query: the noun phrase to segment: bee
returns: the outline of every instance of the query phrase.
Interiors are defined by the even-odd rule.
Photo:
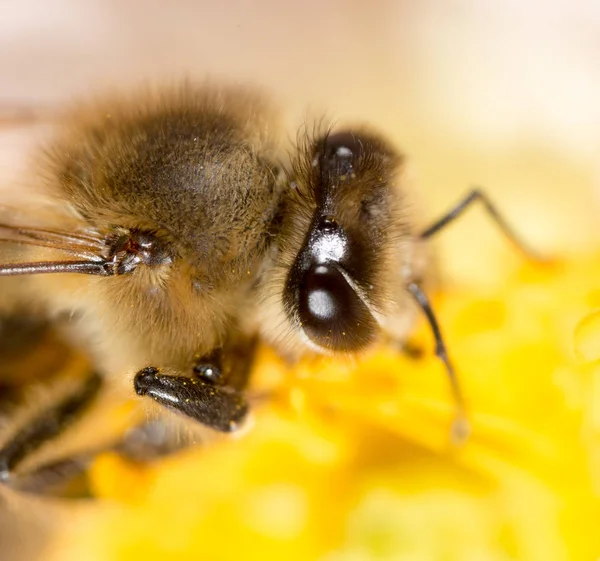
[[[378,340],[404,342],[420,310],[428,322],[435,340],[435,352],[445,366],[456,408],[451,437],[456,441],[463,441],[469,431],[464,398],[437,319],[425,290],[432,279],[429,241],[478,201],[508,239],[531,260],[543,261],[542,257],[524,243],[481,189],[473,189],[449,211],[425,228],[419,228],[412,211],[413,201],[403,179],[405,159],[382,135],[362,127],[337,130],[328,130],[319,136],[302,140],[291,165],[290,186],[282,194],[281,226],[275,244],[277,248],[273,262],[261,279],[258,290],[265,304],[258,310],[261,337],[276,347],[293,354],[309,349],[324,354],[357,353]]]
[[[30,222],[25,207],[3,217],[0,229],[6,257],[0,268],[2,291],[0,309],[7,313],[28,309],[49,318],[65,318],[91,357],[95,373],[30,420],[0,448],[0,479],[15,487],[28,488],[27,479],[49,467],[19,472],[23,460],[43,444],[60,435],[89,406],[104,385],[112,384],[219,432],[238,430],[249,412],[245,389],[257,339],[270,344],[286,356],[296,358],[307,352],[356,354],[383,336],[401,341],[409,331],[419,309],[426,315],[436,342],[436,352],[446,366],[457,407],[457,433],[466,431],[464,401],[439,326],[425,290],[430,276],[427,255],[428,240],[479,200],[507,235],[520,247],[531,254],[481,191],[476,189],[441,219],[421,231],[415,226],[403,180],[404,157],[380,134],[358,127],[301,136],[290,161],[281,156],[271,110],[262,97],[238,88],[187,86],[181,89],[104,103],[92,110],[79,110],[47,151],[41,175],[52,204],[44,223]]]

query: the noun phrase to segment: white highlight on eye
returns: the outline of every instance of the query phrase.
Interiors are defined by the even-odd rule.
[[[345,237],[338,232],[320,234],[314,241],[312,247],[312,254],[317,262],[318,263],[325,263],[329,261],[341,261],[346,252],[347,244]]]
[[[349,158],[353,156],[353,154],[352,150],[345,146],[339,146],[336,151],[336,155],[342,158]]]
[[[309,292],[308,299],[308,307],[313,315],[321,319],[329,319],[335,315],[335,305],[330,293],[324,290],[313,290]]]

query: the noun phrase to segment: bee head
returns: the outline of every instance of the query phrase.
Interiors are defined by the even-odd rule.
[[[332,352],[352,352],[365,347],[377,337],[380,326],[398,291],[403,256],[401,246],[408,233],[402,197],[397,185],[402,159],[389,144],[376,135],[362,131],[344,130],[324,135],[313,142],[295,164],[295,184],[287,204],[286,212],[296,228],[304,221],[304,238],[296,246],[283,291],[284,308],[290,322],[300,329],[307,343],[317,349]]]

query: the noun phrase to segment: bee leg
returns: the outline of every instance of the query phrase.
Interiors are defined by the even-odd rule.
[[[470,431],[469,423],[467,419],[464,399],[458,379],[455,370],[451,361],[437,320],[428,298],[417,283],[412,282],[407,285],[408,290],[417,302],[426,317],[434,336],[436,347],[436,355],[443,363],[447,373],[457,410],[452,429],[453,440],[457,442],[464,441],[468,435]]]
[[[32,490],[41,481],[45,485],[53,480],[68,477],[82,470],[90,457],[85,456],[53,462],[36,468],[29,472],[21,473],[17,471],[19,464],[44,444],[58,436],[74,422],[86,409],[93,400],[101,387],[101,377],[97,374],[93,374],[79,387],[69,395],[33,419],[9,439],[0,449],[0,481],[8,486],[25,490]]]
[[[428,239],[440,231],[459,217],[478,200],[484,207],[486,211],[507,238],[523,253],[529,258],[533,260],[542,262],[546,260],[535,251],[528,246],[515,232],[486,194],[478,188],[474,188],[459,202],[451,209],[422,232],[419,236],[423,239]]]
[[[81,498],[90,496],[90,491],[85,473],[94,458],[95,454],[83,454],[75,457],[62,459],[44,464],[24,473],[12,473],[7,486],[21,493],[28,493],[47,496],[57,496],[61,498]]]
[[[177,375],[177,373],[162,372],[157,368],[152,367],[146,368],[136,374],[134,381],[135,389],[139,396],[147,395],[160,404],[170,409],[187,416],[217,431],[230,432],[237,430],[248,413],[248,404],[242,392],[247,383],[257,347],[258,338],[240,333],[232,333],[223,346],[206,355],[194,357],[193,377]]]
[[[176,427],[162,419],[157,419],[129,429],[122,440],[114,448],[115,451],[131,460],[139,462],[148,462],[174,453],[186,447],[190,444]]]
[[[148,367],[135,374],[134,385],[136,393],[141,396],[149,396],[157,403],[197,421],[215,430],[223,432],[231,432],[237,430],[248,413],[248,405],[242,393],[229,387],[216,385],[197,378],[163,373],[158,368]]]

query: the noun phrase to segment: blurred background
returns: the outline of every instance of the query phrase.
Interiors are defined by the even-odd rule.
[[[415,2],[396,0],[310,0],[285,4],[269,0],[231,0],[225,5],[213,2],[176,0],[167,4],[129,0],[54,0],[4,1],[0,7],[0,106],[52,106],[116,86],[207,75],[263,85],[283,108],[291,137],[309,114],[370,123],[390,135],[411,158],[414,180],[430,217],[443,210],[473,184],[484,186],[533,242],[550,250],[589,247],[597,238],[598,175],[600,140],[600,6],[592,0],[540,2],[458,0]],[[468,218],[479,234],[472,237],[465,228],[456,228],[442,240],[444,261],[461,280],[480,282],[499,273],[493,259],[495,233],[479,215]],[[15,152],[15,138],[3,143]]]
[[[6,0],[0,4],[0,110],[8,114],[15,108],[51,109],[110,88],[176,79],[182,76],[223,78],[263,86],[281,107],[291,138],[309,115],[325,115],[335,121],[364,121],[384,131],[409,156],[411,181],[422,197],[425,217],[433,218],[445,210],[472,186],[482,186],[533,245],[551,254],[581,255],[598,247],[600,192],[600,4],[593,0],[518,1],[464,0],[306,0],[286,3],[273,0],[257,0],[144,2],[140,0]],[[482,212],[473,211],[439,239],[439,254],[448,283],[458,286],[493,286],[521,263]],[[18,185],[26,156],[38,137],[28,128],[6,122],[0,129],[0,188],[9,190]]]

